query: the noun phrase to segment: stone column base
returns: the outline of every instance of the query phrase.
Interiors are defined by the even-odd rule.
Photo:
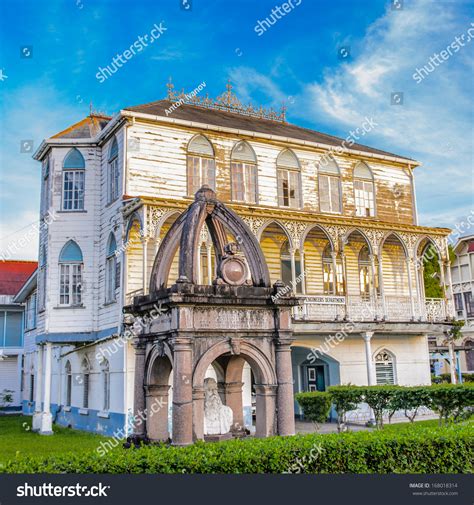
[[[34,412],[32,419],[32,431],[37,432],[41,429],[41,426],[42,412]]]
[[[41,423],[40,427],[39,432],[42,435],[51,435],[53,434],[52,425],[52,417],[51,413],[47,412],[43,412],[41,416]]]

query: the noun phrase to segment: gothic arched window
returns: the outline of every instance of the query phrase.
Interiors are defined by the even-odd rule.
[[[246,141],[241,141],[236,144],[232,150],[231,159],[232,198],[231,200],[249,203],[257,203],[257,159],[255,153],[250,145]]]
[[[379,385],[388,385],[395,384],[395,360],[393,355],[388,350],[382,350],[376,355],[374,360],[375,362],[376,384]]]
[[[367,164],[363,162],[359,162],[354,169],[354,186],[355,196],[356,216],[365,217],[375,217],[375,194],[373,174]]]
[[[211,189],[215,190],[215,167],[214,150],[212,145],[206,137],[202,135],[195,135],[188,144],[187,153],[188,194],[192,196],[206,183]]]

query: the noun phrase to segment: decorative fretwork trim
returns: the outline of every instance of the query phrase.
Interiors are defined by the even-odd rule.
[[[281,106],[280,114],[272,109],[267,110],[262,107],[256,108],[250,104],[246,106],[241,103],[232,91],[232,86],[229,80],[226,86],[226,91],[214,99],[211,99],[207,93],[205,97],[201,97],[196,94],[186,94],[183,89],[179,94],[174,90],[174,86],[171,81],[167,85],[168,90],[166,98],[172,102],[179,102],[193,105],[205,108],[230,112],[240,114],[245,116],[281,122],[286,122],[286,106]]]

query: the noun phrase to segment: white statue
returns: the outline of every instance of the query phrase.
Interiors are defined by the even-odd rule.
[[[229,432],[233,421],[233,413],[231,408],[223,404],[218,393],[217,382],[212,378],[206,378],[204,382],[205,393],[204,408],[204,435],[210,435],[225,434]]]

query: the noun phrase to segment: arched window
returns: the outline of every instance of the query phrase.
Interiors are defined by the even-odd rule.
[[[82,408],[87,409],[89,408],[89,394],[90,372],[90,366],[88,361],[84,358],[82,362],[82,367],[81,365],[83,384],[82,383],[83,389]]]
[[[85,176],[85,162],[83,157],[79,150],[74,148],[69,151],[64,160],[63,165],[63,183],[62,206],[62,211],[80,211],[84,210]]]
[[[107,202],[110,203],[117,199],[119,194],[119,177],[118,154],[118,144],[116,138],[114,137],[110,147],[108,159],[107,182]]]
[[[300,279],[301,271],[301,264],[299,251],[295,251],[295,277],[296,285],[293,287],[292,280],[291,255],[289,242],[287,239],[282,245],[280,253],[281,267],[281,279],[284,284],[291,287],[295,293],[302,293],[302,283],[297,281]]]
[[[188,194],[192,196],[205,184],[215,190],[215,166],[214,151],[212,146],[208,139],[202,135],[196,135],[189,143],[187,151],[188,190]]]
[[[69,240],[63,247],[59,256],[60,278],[60,282],[59,305],[74,306],[81,305],[82,301],[82,288],[83,258],[81,250],[75,241]]]
[[[344,294],[344,284],[342,264],[339,258],[336,262],[336,286],[334,283],[334,264],[331,245],[327,244],[322,254],[323,272],[323,290],[325,295],[340,295]]]
[[[277,159],[277,174],[278,196],[278,204],[283,207],[300,208],[301,204],[300,193],[300,165],[297,157],[291,150],[287,149],[280,153]]]
[[[69,361],[67,361],[65,367],[66,388],[65,389],[66,393],[65,404],[67,406],[71,406],[72,392],[72,374],[71,365]]]
[[[354,169],[354,186],[355,196],[356,216],[365,217],[375,217],[375,207],[374,184],[373,176],[371,171],[367,164],[363,162],[359,162]]]
[[[236,144],[232,150],[231,159],[232,196],[232,200],[249,203],[257,203],[257,160],[254,151],[247,142],[241,141]]]
[[[103,405],[102,407],[103,411],[108,411],[110,408],[110,374],[109,363],[107,359],[104,359],[101,364],[101,368],[103,385]]]
[[[381,350],[375,357],[375,358],[376,385],[391,385],[395,384],[395,369],[394,356],[390,352],[386,350]]]
[[[320,208],[321,212],[341,213],[341,201],[340,178],[340,170],[334,159],[325,155],[322,160],[319,167],[319,173],[318,177],[319,181],[319,194]]]
[[[105,299],[107,304],[116,300],[116,289],[119,285],[119,279],[120,275],[118,271],[118,265],[116,252],[117,250],[117,246],[114,234],[110,233],[107,245],[106,253],[105,276]]]

